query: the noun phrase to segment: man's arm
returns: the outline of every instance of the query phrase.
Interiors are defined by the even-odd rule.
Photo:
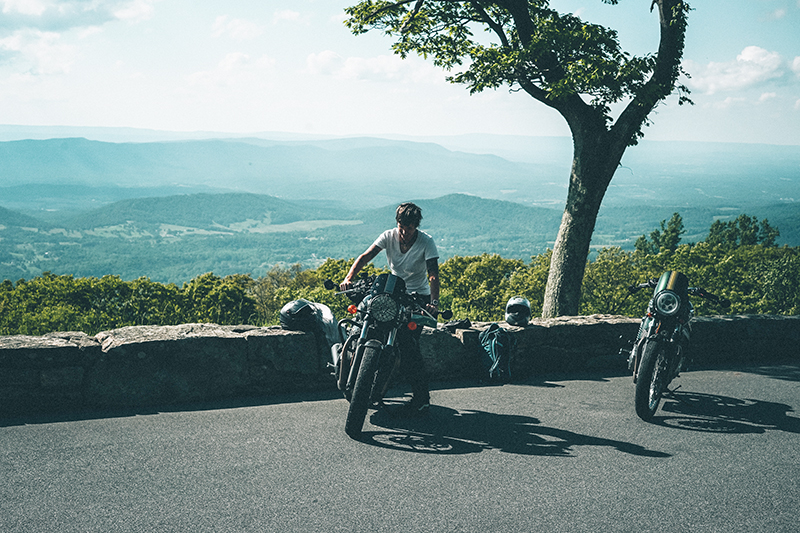
[[[381,248],[374,244],[373,244],[363,253],[357,258],[351,267],[347,275],[340,285],[340,291],[348,290],[352,284],[353,278],[357,275],[359,271],[377,256],[382,250]]]

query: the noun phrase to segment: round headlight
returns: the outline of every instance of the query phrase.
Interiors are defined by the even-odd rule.
[[[397,316],[398,310],[398,303],[386,294],[381,294],[374,297],[370,302],[370,311],[375,320],[382,322],[387,322],[392,320]]]
[[[678,295],[670,291],[663,291],[656,297],[655,304],[656,310],[659,312],[669,316],[675,315],[680,310],[680,299]]]

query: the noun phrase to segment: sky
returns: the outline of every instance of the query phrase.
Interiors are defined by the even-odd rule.
[[[187,132],[206,131],[235,133],[280,132],[325,135],[388,135],[435,136],[480,133],[534,136],[569,136],[564,118],[524,93],[503,88],[470,96],[466,86],[446,83],[446,72],[418,56],[402,60],[390,51],[391,39],[376,32],[354,37],[343,24],[345,8],[356,0],[226,0],[0,0],[0,124],[54,126],[123,127]],[[651,113],[652,125],[645,130],[645,139],[732,142],[800,145],[800,0],[692,0],[684,57],[693,106],[679,106],[673,96]],[[655,52],[658,38],[658,15],[649,11],[650,0],[621,0],[615,7],[596,0],[551,0],[551,7],[618,30],[623,49],[638,55]]]

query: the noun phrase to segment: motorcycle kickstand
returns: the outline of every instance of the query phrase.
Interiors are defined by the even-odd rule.
[[[665,390],[665,395],[667,395],[672,398],[674,393],[679,390],[682,386],[683,385],[678,385],[678,386],[671,390],[667,388]]]

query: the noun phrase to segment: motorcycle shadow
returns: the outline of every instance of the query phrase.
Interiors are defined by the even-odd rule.
[[[671,455],[626,442],[585,435],[565,430],[540,425],[540,421],[532,417],[499,414],[472,410],[459,410],[433,405],[427,415],[416,418],[401,417],[392,413],[392,404],[371,414],[370,421],[372,425],[391,431],[363,431],[362,442],[380,447],[417,453],[436,454],[461,454],[476,453],[486,450],[499,450],[503,452],[524,455],[567,457],[573,456],[575,448],[581,446],[610,446],[624,453],[641,456],[663,458]]]
[[[702,432],[741,434],[763,433],[769,430],[777,430],[800,434],[800,418],[788,415],[795,410],[789,405],[750,399],[741,399],[702,393],[677,391],[665,397],[661,410],[672,415],[657,417],[652,421],[658,424],[674,428]]]

